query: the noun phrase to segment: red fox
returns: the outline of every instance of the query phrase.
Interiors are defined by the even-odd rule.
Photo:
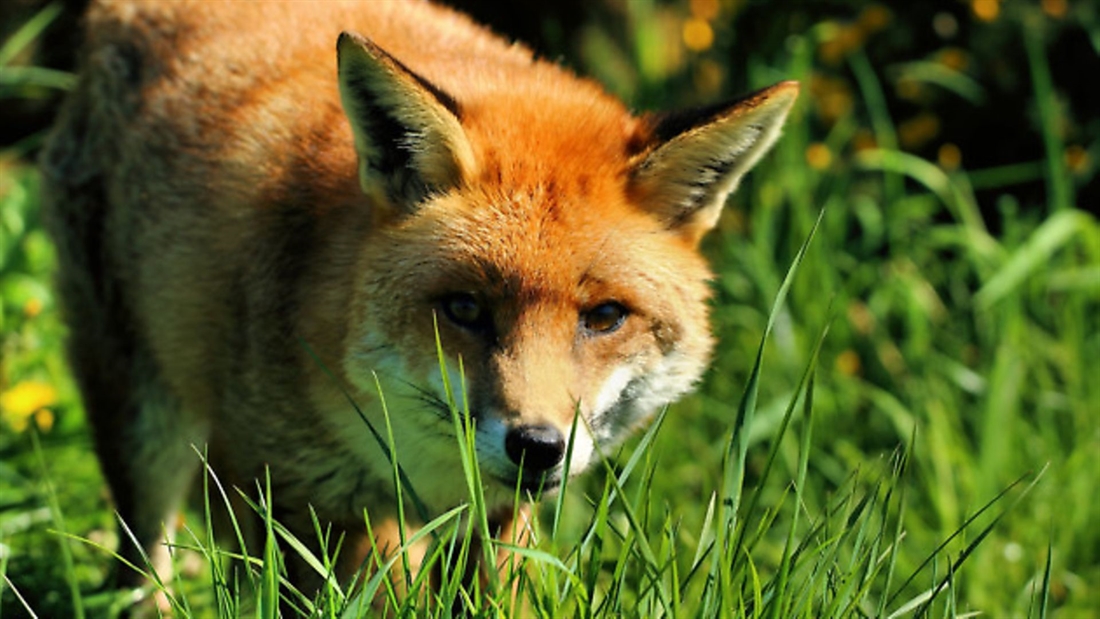
[[[385,428],[379,385],[392,423],[393,451],[411,486],[434,515],[468,500],[437,351],[437,333],[454,386],[464,383],[491,523],[504,536],[513,530],[515,490],[551,490],[586,469],[664,406],[691,390],[708,363],[713,343],[708,323],[708,268],[696,247],[743,176],[774,143],[799,87],[787,81],[727,104],[682,113],[635,115],[596,85],[497,37],[452,10],[418,2],[240,2],[103,0],[89,9],[78,84],[65,103],[43,156],[45,217],[59,251],[59,296],[70,331],[68,351],[117,511],[142,549],[123,542],[122,557],[141,565],[142,552],[163,563],[165,527],[195,481],[203,452],[223,483],[254,490],[269,471],[275,518],[303,541],[316,539],[311,512],[345,538],[336,575],[349,580],[370,548],[397,548],[392,465],[348,396],[375,427]],[[368,540],[363,510],[377,526]]]

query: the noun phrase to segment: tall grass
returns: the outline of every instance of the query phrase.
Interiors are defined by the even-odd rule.
[[[189,513],[176,545],[177,570],[168,597],[179,616],[274,616],[280,604],[325,616],[445,616],[462,607],[475,616],[600,617],[968,616],[1076,617],[1100,612],[1100,505],[1094,497],[1100,463],[1100,380],[1100,225],[1076,200],[1085,177],[1068,170],[1060,128],[1064,123],[1039,14],[1022,11],[1011,23],[1023,44],[1042,151],[1034,159],[968,171],[903,151],[887,97],[887,72],[860,49],[844,57],[855,87],[852,108],[822,133],[813,96],[803,96],[777,148],[746,181],[704,248],[715,266],[713,323],[721,344],[699,394],[668,408],[642,436],[540,505],[532,547],[469,546],[470,533],[487,527],[462,385],[452,385],[456,448],[463,454],[471,501],[442,514],[419,513],[396,465],[393,484],[409,498],[407,519],[429,523],[403,543],[429,542],[425,563],[459,566],[502,547],[515,551],[515,568],[472,588],[451,577],[434,590],[404,566],[405,556],[374,556],[364,568],[363,597],[328,579],[318,596],[292,591],[281,574],[282,553],[305,554],[318,573],[327,573],[340,544],[318,523],[321,552],[315,557],[272,518],[265,488],[253,505],[267,531],[264,547],[231,549],[215,543],[206,524],[215,508],[238,495],[208,471],[205,510]],[[0,616],[112,616],[133,601],[128,595],[99,589],[115,546],[114,522],[61,354],[62,334],[49,285],[54,257],[37,221],[38,180],[22,145],[0,156],[0,487]],[[662,48],[667,14],[655,3],[630,2],[629,27],[621,38],[596,29],[583,48],[600,54],[589,70],[635,102],[665,105],[677,80],[652,52]],[[746,61],[749,88],[790,78],[813,84],[821,61],[815,52],[838,28],[825,21]],[[0,96],[24,96],[27,78],[15,52],[4,52]],[[1045,182],[1046,201],[1028,203],[1014,187],[1033,178]],[[0,48],[15,51],[32,43],[42,23],[34,21]],[[64,76],[51,75],[33,88],[65,87]],[[993,212],[977,194],[1000,193]],[[375,437],[401,454],[382,426]],[[870,149],[859,144],[866,131],[875,138]]]
[[[280,604],[312,616],[450,616],[457,611],[471,616],[610,617],[634,616],[775,617],[925,614],[939,606],[954,615],[955,574],[1008,508],[1001,506],[998,514],[955,559],[943,553],[950,539],[935,549],[910,574],[896,574],[898,553],[906,541],[900,525],[905,512],[903,477],[909,463],[904,449],[895,452],[888,477],[851,475],[819,514],[806,510],[803,500],[811,448],[815,371],[827,330],[823,327],[786,407],[753,489],[746,486],[749,426],[755,416],[757,391],[764,367],[764,346],[810,240],[806,241],[781,286],[726,442],[726,463],[720,486],[713,489],[702,523],[654,501],[653,483],[660,469],[651,445],[666,424],[663,412],[620,468],[605,458],[602,491],[588,496],[593,505],[571,533],[577,539],[551,539],[537,551],[505,542],[486,544],[478,557],[469,540],[488,531],[483,493],[474,448],[473,420],[461,391],[447,391],[470,497],[469,502],[440,515],[403,540],[400,551],[388,558],[375,554],[364,568],[364,586],[347,591],[331,578],[333,556],[317,556],[272,519],[270,487],[253,507],[263,520],[267,537],[261,555],[252,559],[242,539],[237,572],[223,570],[219,557],[226,556],[209,537],[195,535],[179,548],[196,551],[211,561],[210,583],[220,602],[213,607],[221,617],[236,617],[243,611],[274,617]],[[293,589],[281,574],[280,548],[303,557],[327,581],[316,598]],[[801,426],[796,477],[782,478],[774,468],[783,439],[794,425]],[[494,565],[499,546],[518,555],[502,575],[490,570],[484,586],[457,578],[473,562]],[[395,443],[387,423],[387,432],[374,434],[391,456],[396,492],[416,492],[399,470],[400,446]],[[150,577],[178,615],[192,616],[194,605],[150,571]],[[410,572],[407,550],[425,538],[431,540],[419,573]],[[1023,480],[1019,480],[988,503],[951,535],[958,536]],[[758,564],[770,544],[781,540],[782,552],[772,568]],[[761,504],[762,489],[776,485],[786,488],[779,503]],[[560,500],[542,512],[557,522],[568,517]],[[317,523],[322,548],[338,548]],[[227,502],[223,488],[213,492],[208,484],[206,493]],[[929,568],[940,560],[949,568],[945,575]],[[930,582],[910,598],[909,584]],[[442,583],[433,587],[427,575],[438,570]],[[684,526],[693,533],[689,541],[677,534]],[[805,530],[799,531],[800,515],[807,519]],[[365,526],[370,527],[369,511],[364,513]]]

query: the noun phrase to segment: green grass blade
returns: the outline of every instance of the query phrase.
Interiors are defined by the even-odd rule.
[[[777,292],[756,352],[754,363],[741,398],[723,458],[722,492],[719,513],[716,546],[719,551],[713,554],[713,559],[708,579],[715,586],[706,588],[703,605],[705,614],[727,614],[733,612],[730,602],[721,592],[730,590],[730,565],[723,563],[722,558],[731,556],[736,560],[741,554],[737,546],[729,547],[730,541],[736,532],[749,441],[748,430],[755,414],[757,396],[766,344],[799,267],[820,225],[825,213],[823,208],[789,268]]]
[[[459,573],[463,572],[470,559],[469,555],[475,527],[484,543],[480,545],[482,561],[489,565],[495,564],[492,535],[488,522],[488,515],[476,446],[476,420],[470,412],[463,360],[459,357],[458,364],[459,391],[457,397],[451,382],[438,324],[438,317],[433,312],[433,324],[437,357],[440,374],[451,415],[452,425],[471,508],[471,516],[466,534],[462,539],[457,560],[450,567]],[[499,574],[494,570],[487,570],[488,586],[495,590],[499,585]],[[465,590],[456,582],[455,594],[461,593]]]
[[[54,2],[47,5],[27,21],[0,46],[0,68],[6,72],[10,69],[9,65],[13,59],[42,34],[45,29],[60,15],[63,7],[61,2]]]
[[[8,67],[1,70],[0,77],[0,97],[15,97],[20,89],[27,87],[40,87],[61,90],[70,90],[76,85],[76,77],[71,73],[39,67]]]
[[[714,547],[714,539],[711,533],[714,521],[716,509],[717,495],[713,492],[707,505],[696,548],[689,571],[682,580],[680,595],[683,596],[689,583],[702,565],[705,558]]]
[[[929,564],[933,563],[950,542],[963,533],[969,525],[979,518],[982,514],[989,510],[1014,488],[1023,482],[1031,473],[1027,473],[1018,478],[1006,487],[963,522],[961,526],[939,544],[897,589],[888,597],[886,605],[891,605],[906,587],[915,580],[918,576]]]
[[[1034,100],[1039,112],[1047,169],[1048,203],[1052,210],[1068,209],[1074,205],[1073,187],[1066,169],[1063,144],[1060,135],[1060,125],[1065,122],[1056,105],[1057,98],[1045,52],[1042,17],[1037,11],[1031,10],[1022,21],[1023,38],[1034,91]]]
[[[570,477],[568,474],[563,474],[562,479],[561,486],[555,499],[550,538],[551,542],[557,540],[558,532],[564,507],[567,488]],[[573,419],[571,423],[569,438],[566,447],[566,451],[562,465],[562,471],[570,471],[579,421],[582,416],[578,408],[574,413]]]
[[[1042,584],[1040,594],[1039,619],[1046,619],[1049,605],[1052,567],[1053,547],[1053,535],[1048,539],[1047,554],[1045,562]]]
[[[3,569],[0,569],[0,577],[2,579],[5,586],[0,588],[0,594],[9,589],[15,597],[31,619],[37,619],[37,615],[33,610],[28,602],[23,596],[15,585],[8,577]]]
[[[790,576],[792,561],[792,552],[798,524],[798,516],[803,506],[803,496],[811,446],[813,407],[813,397],[815,380],[815,373],[811,373],[803,400],[803,412],[804,428],[800,450],[798,468],[795,490],[794,507],[779,566],[779,572],[776,583],[774,601],[771,607],[771,619],[779,619],[788,615],[790,606],[786,604],[787,582]]]
[[[1017,289],[1034,273],[1039,269],[1048,267],[1051,256],[1066,245],[1075,235],[1096,232],[1098,223],[1085,212],[1076,210],[1066,210],[1054,214],[1044,221],[1031,235],[1028,239],[988,281],[974,294],[974,303],[980,310],[987,310]]]
[[[912,429],[908,443],[899,455],[892,474],[892,482],[898,490],[897,509],[895,527],[889,551],[886,570],[885,581],[882,586],[882,591],[889,592],[895,574],[900,547],[905,534],[904,529],[906,504],[908,485],[907,483],[912,454],[916,441],[917,429],[915,424]],[[877,617],[885,616],[888,603],[887,595],[880,595],[879,603],[877,609]],[[883,518],[884,528],[888,520],[889,508],[888,498],[883,507]]]
[[[864,99],[875,135],[876,142],[884,149],[887,162],[889,165],[899,151],[897,132],[890,114],[882,86],[866,53],[861,49],[849,56],[849,63]],[[884,202],[891,205],[903,197],[904,187],[901,177],[893,164],[882,167],[884,191]]]
[[[617,478],[617,484],[611,488],[609,503],[613,502],[618,496],[620,488],[625,485],[637,465],[646,454],[650,453],[652,446],[666,419],[668,407],[663,407],[656,417],[643,434],[627,461],[622,467]],[[583,418],[581,422],[588,423]]]
[[[884,149],[869,149],[858,154],[854,160],[861,169],[887,171],[910,178],[933,192],[975,239],[975,249],[982,254],[991,253],[997,246],[996,241],[989,235],[976,199],[968,186],[960,180],[952,178],[938,166],[915,155],[899,151],[891,151]]]
[[[219,616],[234,616],[238,614],[236,610],[236,600],[240,598],[231,593],[228,580],[218,556],[219,552],[215,537],[210,485],[212,479],[221,498],[243,558],[248,556],[248,548],[234,511],[222,486],[210,467],[206,451],[200,451],[197,446],[192,445],[193,450],[201,461],[203,522],[205,523],[205,543],[200,543],[198,534],[186,527],[199,550],[211,567],[211,577],[214,590],[215,602]],[[242,559],[244,575],[251,586],[258,587],[252,568]]]
[[[620,501],[620,506],[627,518],[634,541],[644,561],[645,570],[651,577],[651,583],[656,589],[660,601],[665,608],[671,608],[671,596],[659,575],[660,565],[646,535],[646,530],[633,507],[629,501]],[[601,457],[610,482],[618,490],[619,494],[623,494],[623,490],[608,459]]]
[[[800,397],[816,370],[819,355],[829,330],[829,326],[827,323],[820,331],[809,359],[798,382],[785,410],[779,426],[771,439],[771,444],[765,464],[759,475],[760,484],[764,483],[769,477],[778,455],[782,440],[788,429]],[[760,498],[760,492],[753,492],[745,511],[748,515],[754,512]],[[741,533],[735,547],[740,547],[744,537],[745,528],[742,528]]]
[[[32,429],[30,433],[32,448],[38,461],[38,466],[41,471],[46,490],[46,496],[52,521],[57,524],[57,531],[67,533],[65,522],[56,491],[49,473],[38,436],[37,429]],[[74,561],[67,537],[63,535],[57,538],[66,583],[73,607],[74,619],[83,619],[85,613],[78,583],[76,578]]]
[[[265,508],[263,515],[265,534],[263,560],[263,567],[260,580],[260,587],[258,591],[257,616],[263,619],[277,619],[279,612],[279,571],[280,559],[277,546],[273,515],[270,476],[270,471],[265,468],[265,481],[264,488]]]
[[[900,63],[892,68],[897,71],[899,80],[908,79],[934,84],[957,95],[972,104],[978,106],[982,105],[986,99],[985,89],[979,82],[965,73],[951,68],[941,62],[920,60],[910,62]]]
[[[949,562],[949,573],[933,590],[931,598],[920,608],[914,616],[918,619],[923,616],[930,608],[936,596],[941,591],[952,582],[953,575],[996,526],[1038,483],[1048,466],[1044,467],[1013,501],[1003,510],[985,527],[979,533],[964,549],[958,558],[953,562]],[[1008,491],[1023,481],[1027,476],[1023,476],[1017,480],[978,511],[975,516],[967,520],[960,528],[948,541],[960,533],[981,513],[998,501]],[[947,544],[946,540],[933,555],[934,557]]]
[[[391,466],[391,473],[395,496],[395,503],[397,514],[399,542],[403,547],[406,543],[406,518],[402,488],[401,475],[402,471],[398,465],[398,459],[396,455],[396,447],[391,420],[387,403],[383,391],[381,383],[376,373],[372,372],[373,377],[378,396],[386,431],[386,444],[394,455],[389,459]],[[411,589],[412,574],[409,563],[407,553],[400,554],[403,564],[403,574],[406,580],[406,588]]]
[[[796,274],[825,214],[822,210],[791,264],[773,302],[764,331],[761,337],[756,356],[744,393],[739,403],[731,437],[727,445],[723,495],[720,514],[719,545],[723,547],[735,530],[739,508],[749,441],[748,430],[753,421],[766,344]],[[718,553],[714,556],[719,557],[723,553]]]
[[[210,482],[212,481],[224,506],[234,533],[234,539],[243,557],[249,557],[248,545],[229,496],[219,478],[210,465],[205,451],[200,451],[197,446],[191,446],[201,460],[204,477],[203,482],[203,498],[204,520],[206,524],[207,543],[210,548],[214,548],[216,544],[213,527],[213,518],[210,501]],[[251,585],[256,586],[253,571],[246,568],[245,575]]]
[[[421,541],[430,536],[435,537],[441,527],[449,523],[453,523],[468,507],[463,504],[447,511],[435,518],[429,521],[409,536],[406,542],[391,557],[386,560],[359,592],[357,592],[341,617],[349,619],[353,617],[370,616],[374,615],[371,605],[379,590],[388,579],[389,573],[402,555],[407,555],[409,550]]]

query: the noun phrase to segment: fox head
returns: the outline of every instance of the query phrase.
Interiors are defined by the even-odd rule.
[[[445,91],[366,39],[346,32],[338,42],[340,93],[358,154],[358,176],[375,224],[360,253],[343,369],[347,379],[365,394],[376,394],[376,375],[387,402],[399,461],[426,500],[459,501],[464,493],[436,346],[437,329],[454,390],[465,395],[476,432],[476,444],[484,480],[497,480],[501,497],[510,497],[516,487],[549,489],[591,464],[664,406],[689,391],[704,372],[713,346],[707,312],[709,270],[696,249],[701,237],[715,225],[727,197],[776,139],[799,90],[796,82],[781,83],[729,104],[682,114],[635,117],[597,87],[554,68],[499,91]],[[564,454],[573,445],[567,471]]]

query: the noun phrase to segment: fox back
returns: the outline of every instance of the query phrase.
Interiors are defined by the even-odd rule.
[[[786,82],[730,103],[685,113],[635,116],[601,88],[492,35],[459,14],[423,2],[97,2],[89,12],[78,85],[64,107],[43,158],[48,225],[59,247],[61,304],[71,329],[69,351],[117,509],[146,551],[156,554],[166,521],[187,493],[204,453],[221,480],[249,490],[269,471],[277,518],[303,539],[313,538],[310,510],[350,537],[349,551],[394,543],[361,530],[364,508],[380,523],[396,510],[389,451],[370,430],[392,424],[394,456],[418,495],[434,514],[468,500],[445,382],[465,396],[493,524],[507,531],[516,491],[554,490],[569,475],[581,472],[666,405],[692,389],[707,365],[713,344],[707,316],[709,270],[696,248],[745,172],[770,148],[797,93],[797,84]],[[340,561],[343,578],[360,565],[354,557]]]

